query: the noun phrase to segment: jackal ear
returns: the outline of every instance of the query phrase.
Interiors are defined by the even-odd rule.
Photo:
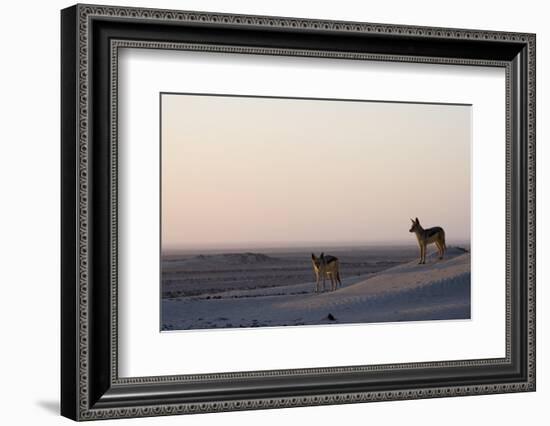
[[[416,217],[415,219],[416,223],[419,223],[419,219]]]
[[[324,258],[324,252],[322,252],[320,256],[320,258]]]
[[[315,256],[314,253],[311,253],[311,257],[314,261],[315,260]]]
[[[410,219],[413,224],[415,223],[415,222],[411,217]]]

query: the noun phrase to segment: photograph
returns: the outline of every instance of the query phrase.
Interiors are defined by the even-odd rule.
[[[160,331],[350,324],[413,321],[470,320],[471,314],[471,173],[472,105],[353,99],[335,99],[164,92],[160,94],[160,230]]]

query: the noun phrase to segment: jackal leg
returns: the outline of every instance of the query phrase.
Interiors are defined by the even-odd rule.
[[[437,247],[439,256],[439,259],[442,260],[443,258],[444,250],[442,245],[441,242],[437,241],[435,243]]]
[[[426,246],[425,244],[421,244],[421,257],[420,264],[424,264],[425,262],[425,258]]]
[[[317,293],[319,292],[320,282],[320,276],[317,272],[316,275],[316,282],[314,290],[316,294]]]

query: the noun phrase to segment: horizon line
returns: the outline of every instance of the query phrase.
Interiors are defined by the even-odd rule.
[[[271,242],[261,243],[245,243],[237,245],[233,244],[214,244],[191,246],[193,245],[168,248],[160,250],[161,254],[174,254],[180,252],[184,252],[206,250],[210,251],[215,250],[243,250],[245,251],[267,249],[280,249],[319,248],[323,247],[328,248],[367,247],[372,246],[417,246],[416,240],[408,241],[399,240],[397,241],[382,241],[360,242],[301,242],[288,244]],[[470,239],[457,239],[448,241],[448,245],[461,244],[465,244],[469,245],[471,243]]]

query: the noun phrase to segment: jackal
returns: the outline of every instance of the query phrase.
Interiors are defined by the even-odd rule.
[[[339,270],[339,259],[330,255],[325,255],[321,253],[320,257],[316,257],[314,253],[311,254],[313,268],[316,278],[315,292],[319,292],[321,277],[323,281],[323,292],[325,289],[326,276],[328,276],[331,281],[331,290],[334,291],[338,286],[342,287]]]
[[[445,233],[442,227],[435,227],[424,229],[420,224],[418,218],[415,218],[415,220],[411,219],[412,225],[409,232],[415,233],[420,249],[420,259],[419,264],[425,264],[426,248],[429,244],[434,243],[437,247],[439,255],[439,259],[442,259],[446,251]]]

